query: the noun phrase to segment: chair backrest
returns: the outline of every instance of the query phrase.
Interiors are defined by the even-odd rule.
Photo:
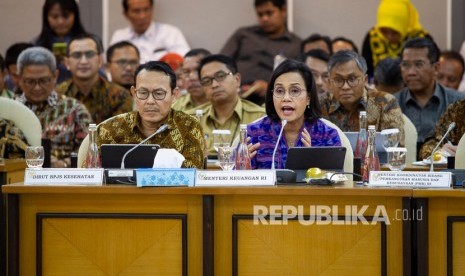
[[[89,136],[87,135],[82,142],[79,148],[78,153],[77,164],[77,168],[82,168],[82,165],[86,157],[88,147],[89,143]]]
[[[465,169],[465,134],[464,134],[459,141],[458,146],[457,144],[457,149],[455,157],[455,169]]]
[[[344,172],[353,172],[353,158],[354,160],[353,150],[350,142],[346,135],[344,133],[338,126],[331,122],[323,118],[320,118],[324,123],[333,128],[337,130],[339,136],[341,141],[341,145],[347,149],[344,161]],[[353,179],[352,175],[347,175],[347,179],[351,180]]]
[[[416,161],[417,157],[417,140],[418,136],[417,131],[415,126],[409,118],[404,114],[403,115],[404,124],[405,142],[405,147],[407,148],[407,152],[406,163],[410,164]]]
[[[23,132],[27,140],[29,145],[34,146],[41,146],[42,128],[40,121],[34,113],[27,107],[23,104],[17,101],[7,98],[0,97],[0,118],[7,119],[13,121],[18,128]]]

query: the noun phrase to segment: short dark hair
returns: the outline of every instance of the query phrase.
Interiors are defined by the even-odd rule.
[[[201,56],[203,57],[211,55],[211,52],[209,50],[202,48],[196,48],[189,50],[184,56],[184,58],[189,57],[197,56]]]
[[[66,50],[66,56],[69,56],[70,46],[74,41],[87,39],[91,39],[96,45],[98,55],[99,53],[100,55],[103,51],[103,47],[102,43],[95,35],[91,34],[82,34],[74,37],[68,42]]]
[[[207,56],[201,60],[199,65],[198,72],[199,77],[201,77],[201,71],[203,67],[204,66],[209,63],[216,62],[222,63],[226,65],[226,67],[234,74],[238,73],[237,72],[237,66],[235,61],[230,57],[225,55],[219,54],[213,54],[215,55],[211,55]]]
[[[465,67],[465,63],[464,59],[461,54],[455,51],[451,50],[448,50],[441,52],[440,57],[442,57],[445,59],[451,60],[455,60],[459,62],[460,63],[462,67],[461,76],[464,74]]]
[[[325,51],[321,49],[315,49],[308,51],[302,55],[301,60],[301,61],[305,63],[307,59],[308,58],[310,57],[324,61],[327,63],[328,63],[330,59],[330,55]]]
[[[3,71],[5,68],[5,61],[2,55],[0,53],[0,71]]]
[[[426,37],[422,38],[413,38],[406,41],[403,46],[401,54],[401,59],[402,61],[404,50],[412,48],[417,49],[426,48],[428,51],[428,59],[429,59],[431,63],[435,63],[439,61],[440,52],[439,48],[435,42],[430,38]]]
[[[111,60],[113,56],[115,50],[128,47],[132,47],[136,52],[138,57],[140,58],[140,53],[137,47],[132,43],[128,41],[121,41],[114,44],[108,48],[106,54],[106,58],[107,62],[111,62]]]
[[[313,34],[308,37],[301,42],[301,52],[305,51],[304,50],[304,46],[308,43],[310,43],[318,41],[322,41],[327,45],[330,55],[332,55],[332,45],[331,40],[329,36],[326,36],[316,33],[314,34]]]
[[[337,37],[332,40],[332,44],[337,43],[335,42],[341,41],[347,43],[351,45],[353,49],[352,50],[357,53],[359,52],[358,49],[358,48],[352,40],[342,36],[339,36]]]
[[[129,0],[123,0],[122,3],[123,8],[125,13],[127,12],[129,8],[128,1]],[[149,0],[151,6],[153,7],[154,0],[153,2],[153,0]]]
[[[272,4],[280,9],[282,9],[285,5],[286,7],[286,0],[255,0],[254,5],[256,7],[260,6],[261,5],[265,4],[269,2],[273,3]]]
[[[401,86],[403,82],[400,66],[400,60],[397,58],[386,58],[379,61],[376,66],[374,70],[374,81],[375,85],[394,86]]]
[[[332,56],[331,57],[328,63],[328,72],[331,72],[333,68],[341,64],[344,64],[353,60],[354,61],[356,62],[357,66],[362,72],[364,74],[366,74],[367,70],[367,64],[365,58],[362,56],[353,51],[349,50],[344,50],[336,53]]]
[[[9,65],[15,65],[17,62],[17,60],[22,51],[23,51],[28,48],[35,46],[31,43],[23,42],[18,42],[20,43],[15,43],[10,46],[6,51],[5,58],[5,66],[8,70]]]
[[[170,77],[170,87],[172,91],[176,88],[176,76],[174,72],[169,65],[164,62],[160,61],[150,61],[146,63],[139,65],[136,70],[134,76],[134,86],[136,86],[137,82],[136,82],[138,74],[143,70],[154,72],[160,72],[164,73]]]
[[[271,120],[276,121],[280,121],[280,119],[275,108],[273,100],[273,91],[275,82],[278,77],[286,73],[295,72],[301,75],[305,83],[306,92],[310,99],[310,108],[306,108],[304,114],[305,120],[313,123],[317,119],[321,117],[321,112],[320,105],[318,99],[316,87],[313,76],[310,70],[307,65],[302,62],[295,60],[287,59],[281,63],[273,72],[269,82],[265,98],[265,106],[267,115]]]

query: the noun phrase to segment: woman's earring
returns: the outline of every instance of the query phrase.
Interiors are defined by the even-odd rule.
[[[307,107],[309,110],[310,108],[310,104],[308,102]]]

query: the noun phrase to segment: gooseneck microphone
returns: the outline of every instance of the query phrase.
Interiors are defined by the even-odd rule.
[[[447,130],[439,142],[435,147],[431,153],[430,158],[430,171],[433,172],[434,170],[434,165],[433,167],[434,161],[434,154],[435,152],[439,147],[450,132],[451,131],[455,128],[456,124],[455,122],[451,122]]]
[[[281,139],[284,128],[287,123],[287,120],[283,119],[282,121],[282,125],[280,131],[272,156],[272,162],[271,169],[274,170],[275,168],[275,155],[278,148],[280,139]]]
[[[125,164],[124,164],[126,156],[140,146],[149,140],[156,135],[164,131],[168,128],[168,125],[164,124],[163,124],[152,134],[138,144],[133,147],[126,152],[122,158],[121,165],[120,169],[125,169]]]

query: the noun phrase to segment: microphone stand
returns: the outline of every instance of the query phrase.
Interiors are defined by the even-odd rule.
[[[286,124],[287,124],[287,120],[283,119],[282,121],[282,125],[280,131],[272,156],[272,164],[271,169],[274,170],[275,170],[275,155],[278,148],[279,142],[282,136],[283,131]]]
[[[455,122],[453,122],[449,125],[448,129],[445,134],[444,134],[439,142],[433,150],[430,156],[430,172],[433,172],[434,170],[434,154],[436,150],[437,150],[449,133],[451,131],[455,128]]]

